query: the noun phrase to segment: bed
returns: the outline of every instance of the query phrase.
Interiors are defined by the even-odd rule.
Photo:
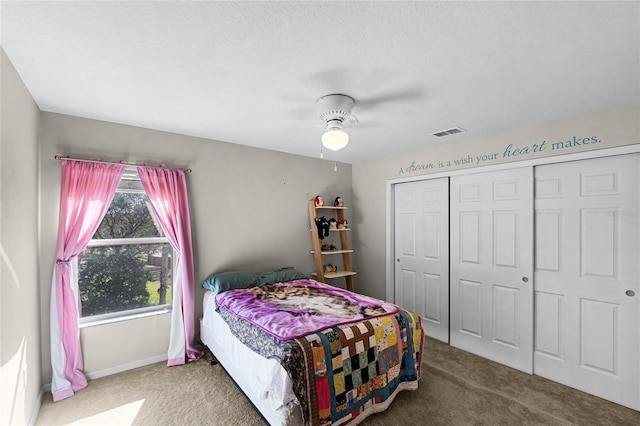
[[[420,376],[424,334],[419,316],[394,305],[312,280],[292,268],[281,268],[256,274],[240,270],[211,275],[202,285],[207,289],[203,301],[203,316],[200,322],[200,339],[270,425],[329,425],[357,424],[370,415],[387,409],[400,391],[417,389]]]

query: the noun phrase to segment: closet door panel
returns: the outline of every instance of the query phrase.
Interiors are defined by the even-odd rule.
[[[639,180],[640,154],[626,155],[540,166],[535,169],[536,264],[535,277],[536,307],[536,339],[534,361],[536,374],[635,409],[640,409],[640,221]]]
[[[445,342],[449,341],[449,197],[448,178],[439,178],[395,185],[394,195],[395,233],[395,302],[411,310],[423,318],[423,326],[427,335]]]
[[[533,288],[532,284],[533,266],[533,168],[521,168],[502,171],[479,173],[452,177],[450,182],[451,192],[451,344],[465,350],[526,372],[532,373],[533,333]]]
[[[536,315],[535,320],[535,351],[544,354],[557,360],[562,361],[563,357],[561,349],[561,326],[563,315],[563,296],[557,294],[535,291],[535,300],[536,312],[544,312],[546,315]]]

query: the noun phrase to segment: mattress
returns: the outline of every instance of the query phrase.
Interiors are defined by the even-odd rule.
[[[264,358],[240,342],[231,332],[227,324],[216,311],[215,294],[208,290],[204,295],[203,306],[203,316],[201,320],[201,340],[212,352],[225,369],[254,405],[271,425],[295,425],[303,423],[299,405],[292,389],[292,383],[286,371],[276,360]]]

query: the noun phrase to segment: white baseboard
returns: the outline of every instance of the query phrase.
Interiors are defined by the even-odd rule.
[[[85,373],[85,375],[88,380],[92,380],[111,375],[126,371],[145,366],[153,364],[159,362],[165,361],[169,358],[166,353],[165,354],[152,357],[144,359],[102,370],[94,372]]]
[[[46,392],[45,387],[46,386],[43,386],[40,391],[37,398],[35,405],[28,423],[29,426],[32,426],[36,424],[36,423],[40,408],[42,404],[45,392]]]
[[[93,380],[122,372],[149,365],[159,362],[165,361],[169,358],[166,354],[156,356],[116,366],[106,369],[93,372],[85,372],[85,377],[89,380]],[[44,385],[43,392],[51,392],[51,383],[49,383]]]

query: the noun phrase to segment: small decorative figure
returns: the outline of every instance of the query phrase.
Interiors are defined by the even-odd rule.
[[[320,195],[317,195],[315,198],[315,206],[317,207],[321,207],[325,206],[325,203],[323,199]]]
[[[331,264],[326,264],[328,265],[324,265],[324,271],[325,273],[330,272],[335,272],[337,271],[337,267],[336,266]]]
[[[344,204],[342,198],[338,196],[335,200],[334,202],[334,206],[337,207],[344,207]]]
[[[337,247],[335,245],[331,244],[325,244],[321,243],[321,251],[332,251],[337,249]]]
[[[337,229],[337,222],[335,218],[331,218],[330,220],[329,218],[329,225],[330,229]]]
[[[348,229],[348,222],[345,218],[344,220],[338,221],[338,229]]]
[[[329,223],[325,217],[323,216],[324,217],[316,218],[315,220],[318,232],[318,237],[322,239],[324,237],[328,237],[329,235]]]

